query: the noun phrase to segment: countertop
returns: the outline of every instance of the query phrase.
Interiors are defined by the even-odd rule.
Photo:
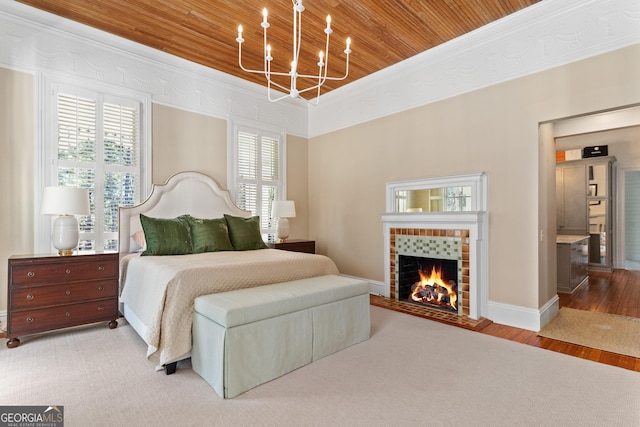
[[[557,244],[571,244],[576,243],[582,240],[590,238],[588,237],[590,236],[582,235],[557,235],[557,241],[556,239]]]

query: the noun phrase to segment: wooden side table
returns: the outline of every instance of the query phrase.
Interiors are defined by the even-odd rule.
[[[281,241],[275,242],[267,242],[268,246],[273,249],[278,249],[297,252],[311,253],[315,253],[315,241],[302,239],[288,239],[282,243]]]
[[[8,261],[7,347],[14,348],[20,344],[19,336],[107,320],[110,329],[117,327],[118,309],[118,289],[119,257],[118,253],[93,253],[69,256],[47,255],[34,255],[12,256]]]

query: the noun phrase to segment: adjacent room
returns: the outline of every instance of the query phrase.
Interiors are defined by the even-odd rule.
[[[0,409],[39,405],[73,425],[564,425],[640,424],[640,149],[640,5],[634,0],[331,1],[327,0],[168,1],[20,0],[0,3],[0,126],[2,194],[0,241],[0,372]]]

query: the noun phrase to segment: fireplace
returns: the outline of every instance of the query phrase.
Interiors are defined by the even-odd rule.
[[[424,309],[433,313],[432,307],[438,309],[437,315],[477,320],[487,315],[488,299],[488,239],[487,178],[485,173],[392,182],[386,184],[387,213],[383,214],[385,281],[380,288],[380,295],[405,304],[411,298],[413,303],[424,304],[435,296],[438,302]],[[423,285],[419,272],[430,277],[423,281],[430,284],[437,279],[443,282],[436,287],[432,284]],[[417,288],[418,297],[410,297],[410,293],[416,290],[418,281],[424,289]],[[422,208],[414,209],[418,204]]]
[[[402,269],[401,260],[404,256],[443,260],[445,265],[441,267],[447,283],[456,280],[456,310],[446,309],[449,313],[465,316],[471,319],[478,319],[486,313],[487,295],[487,250],[485,237],[486,233],[486,216],[480,212],[467,212],[465,213],[413,213],[403,214],[393,213],[383,215],[385,234],[385,288],[381,289],[380,295],[399,301],[404,298],[401,281],[406,280],[397,273]],[[448,263],[455,263],[456,267],[447,267]],[[442,307],[433,307],[442,311]]]
[[[390,233],[390,265],[392,273],[390,278],[391,298],[458,314],[469,315],[469,230],[444,230],[421,228],[391,228]]]
[[[398,300],[451,312],[458,313],[458,260],[445,259],[417,256],[399,255],[397,266],[397,292]]]

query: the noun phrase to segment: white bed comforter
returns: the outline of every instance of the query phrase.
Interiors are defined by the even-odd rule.
[[[271,249],[249,251],[218,252],[175,256],[142,256],[135,254],[126,255],[121,262],[120,301],[126,304],[147,327],[146,333],[142,337],[148,345],[147,357],[158,366],[178,360],[188,354],[191,349],[191,330],[195,298],[203,295],[323,275],[338,274],[338,270],[334,262],[326,256]]]

